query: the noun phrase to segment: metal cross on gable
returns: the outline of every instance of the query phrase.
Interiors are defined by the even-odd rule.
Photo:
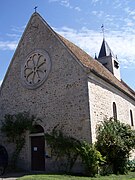
[[[35,6],[34,8],[35,10],[35,14],[37,11],[38,6]]]

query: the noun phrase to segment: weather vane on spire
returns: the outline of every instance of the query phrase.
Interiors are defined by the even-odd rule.
[[[102,29],[103,37],[104,39],[105,37],[105,33],[104,28],[104,24],[102,24],[101,29]]]
[[[35,6],[34,8],[35,10],[35,14],[37,11],[38,6]]]

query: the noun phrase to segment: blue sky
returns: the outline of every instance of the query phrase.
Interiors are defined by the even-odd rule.
[[[38,6],[37,10],[40,14],[54,30],[68,39],[83,49],[89,54],[90,54],[93,58],[96,52],[98,56],[101,45],[103,37],[101,29],[101,25],[104,24],[105,34],[105,38],[113,52],[117,55],[121,68],[121,77],[129,86],[135,90],[135,1],[131,0],[66,0],[1,0],[0,21],[1,24],[0,29],[0,82],[2,82],[8,67],[13,55],[18,42],[28,22],[30,17],[34,11],[34,7]]]

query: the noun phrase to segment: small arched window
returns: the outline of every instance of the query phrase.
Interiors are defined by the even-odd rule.
[[[130,110],[130,114],[131,126],[134,126],[133,117],[132,110]]]
[[[114,120],[117,120],[117,109],[116,104],[117,103],[113,102],[113,114]]]

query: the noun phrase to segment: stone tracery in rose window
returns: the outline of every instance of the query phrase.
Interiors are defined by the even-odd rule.
[[[25,64],[24,65],[22,74],[25,84],[30,88],[32,88],[40,86],[44,81],[47,77],[49,73],[51,66],[50,59],[48,55],[48,54],[40,52],[33,52],[33,53],[29,55],[29,56],[26,60]]]

